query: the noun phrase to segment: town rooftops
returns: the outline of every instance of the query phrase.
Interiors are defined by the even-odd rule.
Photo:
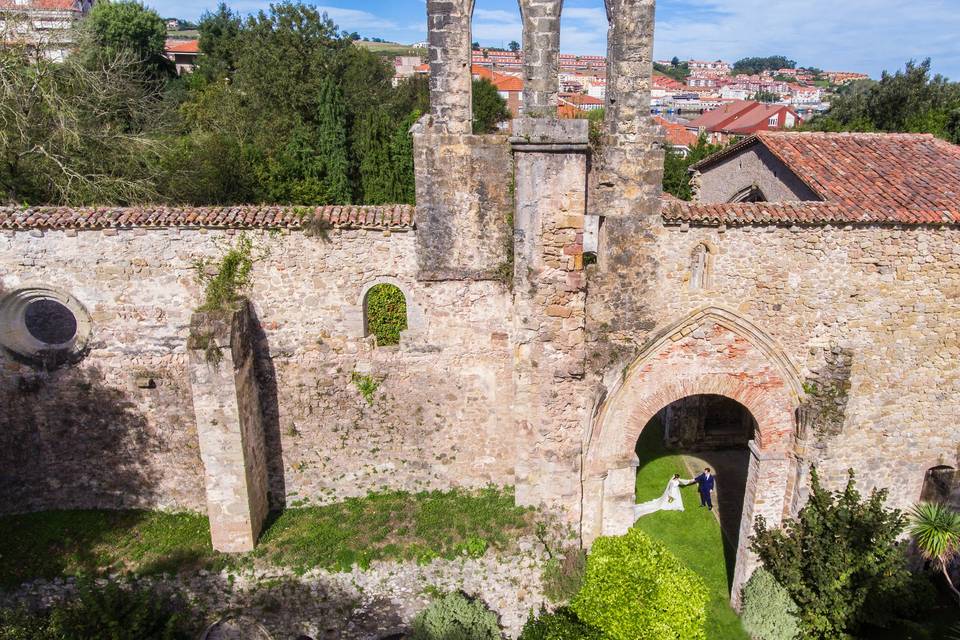
[[[35,10],[68,11],[74,11],[79,12],[84,10],[86,3],[79,0],[28,0],[24,2],[16,0],[0,0],[0,10],[7,10],[12,9],[24,11]]]
[[[736,100],[702,115],[688,124],[688,128],[704,130],[712,132],[723,132],[735,134],[745,134],[752,133],[769,119],[784,109],[790,110],[799,121],[799,116],[788,107],[778,104],[764,104],[756,101],[746,100]]]
[[[763,145],[819,197],[822,201],[801,201],[715,204],[675,202],[664,205],[663,218],[669,223],[726,224],[960,224],[960,147],[926,134],[877,134],[798,132],[761,132],[693,165],[690,170],[703,171],[756,145]]]
[[[523,80],[515,76],[505,74],[501,74],[484,67],[476,65],[472,65],[472,75],[476,77],[486,79],[497,88],[498,91],[511,92],[518,92],[523,91]]]
[[[228,207],[174,207],[160,206],[72,208],[66,207],[0,207],[0,229],[24,230],[41,229],[99,229],[147,227],[158,228],[236,228],[292,229],[303,228],[309,219],[330,228],[404,230],[414,227],[414,207],[409,205],[357,206],[327,206],[307,207],[249,205]]]

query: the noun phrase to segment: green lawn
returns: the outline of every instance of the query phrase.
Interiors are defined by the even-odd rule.
[[[707,510],[700,508],[695,486],[681,489],[686,512],[659,512],[642,517],[635,525],[652,537],[662,542],[689,567],[702,577],[708,588],[710,597],[707,607],[707,637],[711,640],[749,640],[729,602],[727,563],[721,531],[715,516]],[[637,501],[642,502],[659,497],[673,473],[680,473],[682,477],[690,477],[679,455],[668,453],[663,445],[662,428],[659,424],[651,424],[642,433],[637,451],[641,460],[637,478]]]
[[[29,580],[83,574],[126,571],[141,574],[241,565],[258,561],[303,572],[315,567],[339,570],[378,559],[403,559],[426,561],[436,557],[451,558],[463,555],[481,556],[488,548],[507,549],[521,535],[535,532],[536,511],[515,506],[513,490],[485,489],[477,491],[424,492],[420,493],[384,492],[325,506],[286,509],[269,524],[254,552],[238,556],[215,553],[210,546],[208,520],[204,515],[142,511],[57,511],[0,517],[0,588],[10,588]]]

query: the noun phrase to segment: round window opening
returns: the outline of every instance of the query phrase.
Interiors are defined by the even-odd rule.
[[[70,342],[76,334],[78,326],[77,319],[73,312],[66,306],[52,299],[40,299],[28,304],[24,313],[24,323],[28,332],[39,341],[51,345],[60,345]]]
[[[68,293],[46,286],[28,286],[11,291],[0,298],[0,345],[13,357],[32,366],[48,370],[77,362],[86,354],[91,328],[90,317],[83,305]]]

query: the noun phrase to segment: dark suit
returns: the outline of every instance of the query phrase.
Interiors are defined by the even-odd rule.
[[[712,474],[708,476],[704,473],[702,473],[693,480],[698,484],[698,489],[701,500],[701,506],[707,506],[711,511],[713,507],[711,493],[715,486],[715,478]]]

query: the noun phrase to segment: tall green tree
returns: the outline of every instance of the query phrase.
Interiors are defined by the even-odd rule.
[[[346,112],[343,95],[333,78],[327,77],[321,85],[316,124],[318,135],[317,151],[324,166],[323,182],[327,203],[349,204],[351,200],[351,188],[348,177],[349,171]]]
[[[758,74],[764,71],[773,71],[785,68],[796,68],[796,60],[792,60],[779,54],[778,56],[758,57],[749,57],[741,59],[735,62],[733,66],[732,71],[737,74]]]
[[[802,638],[829,640],[848,637],[867,624],[882,625],[891,621],[910,586],[911,579],[902,550],[897,541],[907,521],[901,511],[885,508],[887,490],[874,490],[866,500],[857,492],[852,469],[845,490],[834,492],[823,489],[815,469],[811,472],[811,492],[808,502],[800,511],[796,519],[786,521],[782,529],[768,527],[762,516],[757,518],[751,548],[761,559],[765,567],[789,593],[798,606]]]
[[[359,159],[359,172],[360,194],[362,201],[367,204],[383,204],[392,202],[393,192],[393,171],[390,144],[394,131],[394,125],[387,112],[378,109],[365,114],[355,129],[355,153]]]
[[[495,86],[485,78],[473,80],[473,133],[478,134],[484,134],[496,132],[500,123],[510,119],[511,115],[506,102],[500,95]]]
[[[690,201],[693,196],[689,167],[712,154],[722,150],[725,146],[709,144],[705,135],[701,135],[695,145],[689,149],[686,156],[669,146],[666,149],[664,161],[663,190],[682,200]]]
[[[116,2],[102,2],[95,4],[89,15],[83,22],[85,41],[82,49],[94,65],[106,60],[111,60],[122,54],[129,54],[140,60],[157,76],[170,76],[173,72],[172,63],[164,56],[166,35],[166,24],[157,12],[134,0],[123,0]]]
[[[236,54],[237,42],[243,25],[241,17],[224,3],[220,3],[215,11],[204,13],[198,26],[201,55],[196,72],[208,80],[214,80],[232,75],[236,68]]]

